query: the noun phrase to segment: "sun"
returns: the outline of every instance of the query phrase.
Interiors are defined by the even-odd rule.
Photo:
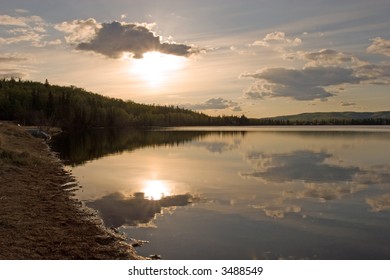
[[[164,197],[170,195],[170,190],[164,181],[160,180],[149,180],[144,182],[144,187],[142,191],[143,192],[144,192],[146,198],[153,200],[159,200]]]
[[[136,75],[143,80],[153,87],[161,86],[164,83],[170,79],[174,79],[175,72],[183,67],[185,63],[186,58],[178,56],[163,54],[159,52],[148,52],[144,54],[142,59],[132,59],[131,62],[130,69],[131,73]]]

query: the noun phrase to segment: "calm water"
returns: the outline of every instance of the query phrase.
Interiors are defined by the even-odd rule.
[[[167,259],[390,259],[390,127],[289,127],[241,128],[189,128],[154,131],[110,131],[100,130],[87,134],[62,135],[53,145],[67,163],[72,167],[73,173],[83,187],[77,194],[89,206],[99,211],[107,226],[116,227],[130,237],[150,241],[138,250],[141,255],[160,254]]]

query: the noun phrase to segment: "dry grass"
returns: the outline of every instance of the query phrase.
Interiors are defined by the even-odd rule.
[[[40,159],[32,156],[27,152],[18,152],[7,150],[0,148],[0,165],[3,164],[13,164],[17,166],[24,166],[35,165],[40,163]]]
[[[140,259],[131,246],[124,241],[124,237],[116,234],[102,226],[102,222],[95,216],[82,207],[80,202],[72,198],[72,191],[60,186],[75,179],[64,170],[60,161],[54,157],[45,144],[40,140],[32,137],[21,129],[10,125],[0,125],[0,203],[1,207],[0,216],[0,259]]]

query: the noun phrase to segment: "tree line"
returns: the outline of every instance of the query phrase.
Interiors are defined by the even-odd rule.
[[[205,125],[247,125],[250,121],[245,117],[227,116],[213,117],[186,109],[173,106],[147,105],[119,99],[106,97],[74,86],[64,86],[50,85],[48,81],[44,83],[11,79],[0,79],[0,119],[14,121],[24,125],[34,125],[57,126],[66,129],[84,127],[112,127],[143,126],[182,126]]]
[[[250,119],[249,121],[250,125],[271,126],[284,126],[299,125],[303,126],[314,125],[390,125],[390,119],[386,118],[374,118],[352,119],[353,118],[347,119],[343,119],[333,118],[325,119],[303,120],[276,119],[268,118],[261,119]]]
[[[173,126],[230,126],[253,125],[354,125],[390,125],[390,118],[386,117],[372,118],[340,118],[296,119],[264,118],[260,119],[248,119],[245,115],[239,116],[220,116],[214,117],[175,106],[148,105],[119,99],[106,97],[74,86],[65,86],[51,85],[46,79],[45,83],[3,78],[0,82],[0,120],[15,121],[22,125],[55,126],[65,129],[103,127],[145,127],[158,126],[162,127]]]

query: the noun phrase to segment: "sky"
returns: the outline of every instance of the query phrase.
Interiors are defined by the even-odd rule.
[[[0,0],[0,78],[18,77],[24,80],[44,81],[48,79],[51,84],[72,85],[106,96],[148,104],[174,105],[214,115],[245,115],[249,117],[267,117],[308,112],[352,111],[390,111],[390,2],[386,0],[271,0],[199,0],[195,1],[175,0],[157,1],[153,0],[66,0]]]

